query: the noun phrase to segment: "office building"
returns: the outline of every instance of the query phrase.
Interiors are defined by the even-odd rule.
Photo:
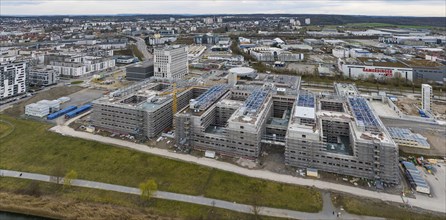
[[[154,66],[153,61],[147,61],[141,64],[137,64],[132,66],[126,67],[126,79],[128,80],[137,81],[141,81],[151,77],[154,75]]]
[[[39,86],[47,86],[57,84],[59,80],[59,76],[56,70],[47,68],[40,69],[32,68],[29,72],[29,83],[30,85]]]
[[[433,95],[432,86],[431,86],[428,84],[422,84],[422,109],[425,111],[431,111],[432,102],[433,98]]]
[[[188,72],[188,51],[187,47],[178,45],[168,46],[162,48],[158,48],[154,49],[154,76],[162,78],[179,79],[184,77]]]
[[[28,84],[28,64],[25,62],[6,62],[0,64],[0,100],[3,100],[12,97],[20,95],[26,93]]]

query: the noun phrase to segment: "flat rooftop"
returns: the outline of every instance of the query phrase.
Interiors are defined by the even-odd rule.
[[[408,66],[401,62],[397,60],[382,60],[374,58],[364,57],[358,57],[360,58],[356,58],[360,61],[365,65],[369,65],[385,67],[404,68],[408,68]]]
[[[444,66],[444,65],[438,62],[435,62],[427,60],[415,59],[411,59],[413,60],[407,60],[401,61],[407,64],[408,66],[413,67],[437,67]]]

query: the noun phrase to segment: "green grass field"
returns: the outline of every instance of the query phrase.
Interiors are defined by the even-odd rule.
[[[415,208],[411,209],[396,203],[384,202],[379,200],[365,199],[353,196],[345,195],[341,195],[332,193],[332,201],[335,206],[338,207],[342,206],[346,211],[353,214],[362,215],[382,217],[390,219],[399,219],[404,220],[408,219],[415,220],[436,220],[445,219],[446,215],[444,213],[442,216],[439,214],[434,215],[425,211],[417,210]]]
[[[173,201],[158,199],[152,199],[147,203],[142,202],[139,196],[109,191],[77,187],[73,187],[62,189],[61,185],[36,181],[12,178],[0,177],[0,191],[7,192],[12,192],[16,194],[20,194],[36,196],[51,196],[55,203],[65,203],[72,200],[79,202],[87,202],[114,205],[138,210],[139,212],[164,217],[171,217],[187,219],[255,219],[253,215],[231,211],[224,209]],[[38,207],[40,203],[43,209],[49,209],[48,205],[41,202],[34,202]],[[33,194],[29,190],[31,184],[38,185],[33,187]],[[268,219],[272,220],[279,218],[274,218],[262,216],[261,219]],[[77,209],[73,211],[85,211],[87,210]],[[61,210],[58,212],[63,212],[66,210]],[[123,218],[126,216],[120,216]]]
[[[0,120],[0,138],[6,137],[9,133],[13,131],[14,127],[10,124],[9,124],[6,122]]]
[[[56,171],[62,169],[66,171],[73,169],[79,174],[78,178],[135,187],[140,183],[150,178],[155,179],[158,184],[159,190],[196,195],[204,195],[212,198],[223,199],[240,203],[252,203],[254,197],[258,205],[290,209],[309,212],[318,212],[322,207],[321,195],[318,190],[307,187],[290,185],[247,177],[202,166],[164,158],[121,148],[109,146],[102,143],[75,138],[62,136],[48,131],[50,125],[28,120],[18,119],[4,115],[0,115],[0,119],[7,120],[16,126],[15,130],[2,140],[0,147],[0,168],[40,173],[54,175]],[[254,191],[252,186],[258,186]]]

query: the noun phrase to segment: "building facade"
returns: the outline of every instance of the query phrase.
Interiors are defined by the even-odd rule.
[[[154,66],[153,61],[147,61],[142,64],[139,64],[132,66],[126,68],[126,78],[127,80],[140,81],[149,78],[154,75]]]
[[[164,78],[179,79],[184,77],[188,72],[188,51],[187,47],[178,45],[169,46],[162,48],[158,48],[154,49],[154,76]]]
[[[41,86],[47,86],[57,84],[59,80],[59,76],[56,70],[50,69],[31,69],[29,72],[29,83],[30,85]]]
[[[433,98],[433,95],[432,86],[431,86],[428,84],[422,84],[422,109],[426,111],[431,111],[431,107]]]
[[[26,93],[28,84],[28,64],[25,62],[10,62],[6,63],[0,63],[0,100],[2,100],[19,95]]]
[[[287,133],[285,152],[285,163],[292,167],[317,169],[322,171],[382,181],[395,184],[399,183],[398,168],[398,147],[393,141],[379,118],[373,112],[366,99],[362,97],[353,95],[343,96],[339,95],[327,96],[317,96],[311,93],[306,93],[301,91],[298,97]]]

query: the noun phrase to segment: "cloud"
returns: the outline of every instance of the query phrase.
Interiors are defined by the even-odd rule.
[[[130,14],[134,13],[143,14],[232,14],[271,13],[310,14],[337,14],[360,15],[408,16],[438,16],[445,17],[445,9],[446,5],[445,1],[433,0],[345,0],[317,0],[315,1],[305,0],[205,0],[191,1],[187,0],[130,0],[126,1],[120,0],[80,0],[76,1],[64,0],[33,0],[23,1],[1,0],[1,6],[0,12],[4,15],[75,15],[80,14],[84,15],[93,14]]]

